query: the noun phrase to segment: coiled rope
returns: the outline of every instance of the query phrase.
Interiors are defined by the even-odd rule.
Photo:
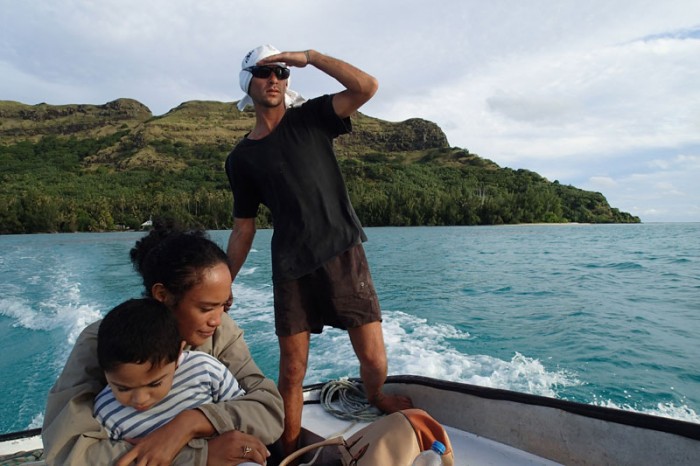
[[[370,404],[360,384],[352,382],[346,378],[329,381],[322,388],[320,394],[320,401],[325,410],[337,418],[351,421],[370,422],[384,415],[379,409]],[[337,400],[333,400],[337,395]]]
[[[328,439],[336,438],[339,435],[342,440],[342,436],[352,428],[358,422],[371,422],[384,415],[379,409],[370,404],[360,384],[349,381],[347,377],[327,382],[322,388],[319,396],[320,402],[325,410],[332,415],[340,419],[345,420],[352,421],[352,423],[339,432],[329,436]],[[298,466],[310,466],[314,464],[325,447],[320,446],[311,460],[307,463],[302,463]],[[281,463],[286,465],[291,458],[289,457]],[[337,396],[337,400],[332,399]]]

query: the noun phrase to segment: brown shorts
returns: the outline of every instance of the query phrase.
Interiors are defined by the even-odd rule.
[[[328,261],[316,270],[298,279],[274,284],[275,327],[277,336],[289,336],[301,332],[321,333],[325,325],[343,329],[353,328],[369,323],[381,320],[381,312],[362,244],[358,244]]]

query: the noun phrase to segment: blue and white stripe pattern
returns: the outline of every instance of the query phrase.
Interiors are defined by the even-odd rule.
[[[244,395],[244,391],[228,369],[214,357],[206,353],[194,351],[183,351],[174,375],[173,385],[167,396],[154,406],[145,411],[138,411],[131,407],[120,404],[115,398],[109,384],[96,396],[93,414],[109,433],[112,440],[143,437],[171,420],[182,411],[195,408],[204,404],[229,400]]]

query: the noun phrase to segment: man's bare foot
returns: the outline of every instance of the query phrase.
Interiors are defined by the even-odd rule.
[[[381,393],[374,396],[370,401],[371,404],[385,413],[390,414],[405,409],[413,408],[412,400],[408,397],[397,395],[389,395]]]

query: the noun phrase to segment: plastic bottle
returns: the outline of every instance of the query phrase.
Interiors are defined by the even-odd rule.
[[[445,452],[445,445],[439,441],[435,440],[432,445],[430,449],[422,452],[413,460],[412,466],[439,466],[443,465],[441,457]]]

